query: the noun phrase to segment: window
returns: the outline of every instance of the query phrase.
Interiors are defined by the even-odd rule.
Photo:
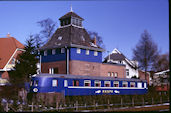
[[[68,84],[67,80],[64,80],[64,87],[67,87],[68,85]]]
[[[98,56],[98,52],[96,51],[94,51],[94,56]]]
[[[55,78],[53,81],[52,79],[52,85],[53,87],[57,87],[58,86],[58,82]]]
[[[62,40],[62,36],[60,36],[59,35],[58,40]]]
[[[91,86],[91,81],[89,80],[84,80],[84,86]]]
[[[54,68],[49,68],[49,74],[54,74]]]
[[[112,78],[114,76],[114,72],[112,72],[111,74]]]
[[[147,84],[145,82],[144,84],[144,88],[147,88]]]
[[[117,78],[118,77],[118,73],[116,71],[115,73],[115,78]]]
[[[135,87],[135,82],[130,82],[130,87]]]
[[[126,82],[122,82],[122,87],[128,87],[128,83]]]
[[[54,74],[58,74],[59,72],[58,73],[58,68],[56,68],[58,67],[54,68]]]
[[[137,84],[138,88],[142,88],[142,83],[141,82],[137,82],[139,83]]]
[[[47,50],[44,51],[44,56],[47,56]]]
[[[101,81],[95,80],[94,85],[94,87],[101,87]]]
[[[86,55],[89,55],[89,50],[86,50]]]
[[[73,86],[79,86],[79,80],[73,80]]]
[[[65,48],[61,48],[61,53],[65,53]]]
[[[108,76],[111,76],[111,72],[108,72]]]
[[[126,75],[129,76],[129,69],[126,69]]]
[[[52,49],[52,55],[55,55],[56,54],[56,50],[54,49]]]
[[[79,48],[77,48],[77,53],[80,54],[81,53],[81,49]]]
[[[106,87],[110,87],[110,81],[104,81],[104,86]]]
[[[114,81],[113,84],[114,87],[119,87],[119,81]]]
[[[34,81],[33,82],[33,86],[38,86],[38,81],[36,80]]]
[[[12,62],[10,63],[15,64],[16,59],[14,58],[12,58]]]

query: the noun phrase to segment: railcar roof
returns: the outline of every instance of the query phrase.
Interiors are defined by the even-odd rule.
[[[95,76],[90,76],[76,75],[72,75],[68,74],[70,75],[62,74],[48,74],[44,73],[42,74],[38,74],[35,76],[33,77],[50,77],[65,78],[80,79],[87,79],[102,80],[112,80],[127,81],[141,81],[146,82],[146,80],[143,80],[131,78],[119,78],[109,77]]]

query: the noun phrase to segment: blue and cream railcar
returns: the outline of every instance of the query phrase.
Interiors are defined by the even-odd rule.
[[[117,95],[126,95],[143,94],[147,93],[147,83],[145,80],[133,79],[125,79],[109,77],[89,76],[68,75],[63,74],[39,74],[33,77],[32,77],[30,89],[31,92],[43,93],[56,92],[60,93],[64,93],[65,96],[82,95],[100,95],[104,94]]]

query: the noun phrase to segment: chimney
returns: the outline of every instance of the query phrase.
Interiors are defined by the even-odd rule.
[[[7,38],[11,37],[9,32],[8,31]]]
[[[96,46],[96,36],[94,36],[94,43]]]

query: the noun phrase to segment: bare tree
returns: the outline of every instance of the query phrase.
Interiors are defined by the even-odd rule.
[[[38,36],[37,34],[37,39],[38,37],[40,38],[45,41],[42,43],[45,43],[50,39],[54,32],[56,27],[57,23],[52,20],[53,19],[48,18],[37,22],[38,24],[42,29],[39,34]]]
[[[104,45],[102,37],[97,34],[99,33],[92,31],[88,31],[88,33],[91,39],[92,39],[93,41],[96,36],[96,41],[98,42],[96,42],[98,46],[104,49],[105,49],[105,45]]]
[[[164,53],[166,54],[162,54],[158,56],[153,65],[153,70],[156,71],[163,71],[169,69],[169,53]]]
[[[151,70],[152,68],[152,66],[158,55],[158,48],[157,46],[153,41],[150,34],[149,34],[147,30],[144,30],[144,33],[141,34],[141,38],[137,45],[136,46],[133,50],[133,60],[137,60],[139,63],[139,68],[145,71],[145,78],[146,80],[147,73],[146,72]]]

